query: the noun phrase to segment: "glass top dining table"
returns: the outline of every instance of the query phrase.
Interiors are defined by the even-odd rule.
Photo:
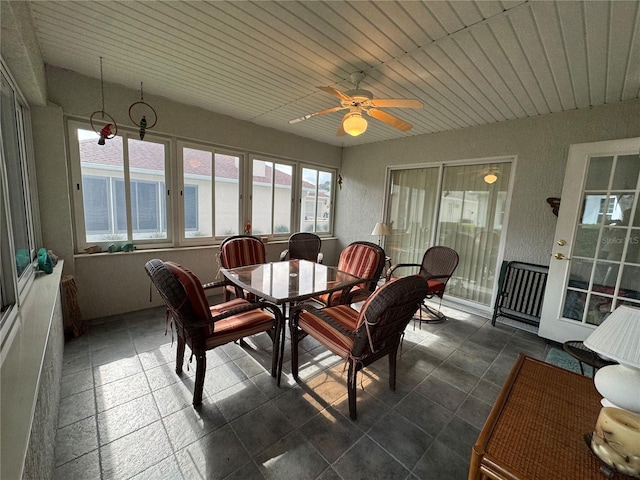
[[[293,260],[252,265],[234,268],[220,268],[222,273],[230,282],[263,299],[281,305],[288,303],[302,301],[321,294],[348,289],[353,286],[363,282],[363,279],[339,270],[335,267],[325,265],[305,260],[297,260]]]

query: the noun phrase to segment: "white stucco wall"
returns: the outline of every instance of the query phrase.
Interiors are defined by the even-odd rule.
[[[357,239],[369,238],[374,225],[383,218],[384,190],[386,168],[391,165],[426,164],[431,162],[450,161],[505,156],[516,156],[515,176],[506,241],[504,260],[515,260],[548,265],[557,220],[546,201],[547,197],[560,197],[568,151],[570,144],[640,136],[640,99],[627,102],[501,123],[354,147],[345,150],[342,171],[344,183],[338,194],[336,216],[336,235],[340,240],[339,248]],[[363,206],[368,208],[344,208],[344,204]]]

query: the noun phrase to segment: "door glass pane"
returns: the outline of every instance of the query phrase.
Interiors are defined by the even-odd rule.
[[[496,263],[502,229],[504,207],[510,174],[510,163],[457,166],[445,166],[444,172],[438,229],[438,244],[448,246],[457,251],[460,258],[459,264],[454,276],[457,281],[449,283],[447,289],[448,294],[486,305],[490,304],[497,271]],[[489,172],[498,177],[493,183],[487,183],[484,178]]]
[[[640,300],[640,266],[625,265],[621,280],[619,295],[631,299]]]
[[[616,166],[612,185],[612,189],[629,190],[634,190],[638,182],[638,178],[640,171],[640,162],[638,162],[638,156],[634,155],[624,155],[617,158]]]
[[[607,190],[613,162],[613,157],[608,157],[590,157],[585,188],[587,190]]]
[[[437,208],[439,176],[440,168],[423,168],[392,171],[389,201],[389,217],[388,226],[391,234],[385,238],[384,248],[392,263],[420,263],[427,248],[432,245],[433,234],[432,229]]]
[[[213,218],[212,207],[212,162],[213,156],[212,152],[198,149],[183,147],[182,151],[183,161],[183,199],[185,220],[184,225],[184,234],[186,238],[201,237],[212,237]]]
[[[216,153],[214,158],[215,166],[215,236],[225,236],[234,235],[239,233],[240,218],[240,205],[239,201],[240,197],[240,165],[241,159],[239,156]]]
[[[98,145],[99,136],[91,130],[77,129],[79,147],[85,229],[86,243],[113,241],[123,241],[127,239],[126,212],[124,185],[124,172],[123,141],[120,135],[106,141],[104,145]]]
[[[146,239],[167,239],[166,205],[165,176],[165,145],[145,140],[129,139],[128,143],[130,176],[132,201],[131,208],[133,235],[133,240]]]

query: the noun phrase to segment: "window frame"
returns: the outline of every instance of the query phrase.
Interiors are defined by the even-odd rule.
[[[92,130],[88,122],[76,119],[68,119],[68,132],[67,139],[69,147],[69,153],[73,209],[75,222],[74,231],[76,243],[76,253],[82,253],[91,246],[98,245],[105,252],[111,244],[121,245],[127,243],[134,243],[138,249],[164,248],[173,247],[173,220],[172,213],[173,209],[172,182],[174,175],[171,169],[172,147],[171,139],[163,136],[150,134],[145,135],[145,141],[162,145],[164,149],[164,182],[160,181],[141,180],[131,176],[129,148],[129,140],[139,141],[138,132],[129,128],[118,127],[118,137],[122,137],[122,149],[123,161],[122,170],[114,169],[122,175],[107,176],[93,175],[87,176],[93,178],[106,178],[108,187],[108,197],[113,198],[115,194],[117,181],[123,182],[125,198],[126,227],[125,238],[119,239],[106,239],[99,241],[88,242],[85,218],[83,187],[83,179],[80,155],[80,144],[77,133],[78,130]],[[158,199],[160,199],[160,187],[164,190],[165,203],[158,206],[161,214],[158,218],[160,228],[165,224],[167,238],[148,238],[138,239],[134,238],[135,234],[132,204],[135,195],[132,191],[132,186],[141,182],[158,185]],[[114,222],[110,227],[118,231],[118,213],[114,199],[109,201],[108,212],[111,217],[110,221]],[[161,217],[164,209],[164,223]]]
[[[300,192],[297,186],[299,181],[300,163],[282,159],[277,157],[266,155],[250,154],[248,160],[249,164],[246,177],[249,187],[249,198],[248,207],[245,212],[246,218],[251,222],[251,234],[254,229],[253,208],[255,193],[254,193],[253,170],[255,161],[269,162],[273,164],[272,171],[276,172],[276,165],[280,165],[292,168],[291,176],[290,191],[291,189],[288,232],[275,232],[275,217],[276,175],[272,173],[271,186],[271,212],[270,233],[261,233],[255,234],[261,237],[265,236],[276,241],[279,239],[287,239],[294,233],[299,230],[300,225],[296,220],[296,207],[299,203]]]
[[[298,195],[296,204],[299,208],[296,214],[297,225],[298,231],[303,231],[301,223],[302,212],[305,210],[305,202],[306,198],[303,194],[304,190],[304,169],[316,171],[318,178],[318,183],[316,186],[316,201],[315,206],[317,218],[318,197],[320,182],[319,184],[320,173],[327,173],[331,174],[331,194],[329,199],[328,226],[328,230],[325,231],[317,229],[317,221],[314,221],[315,228],[310,232],[322,237],[331,237],[333,234],[333,230],[335,214],[335,205],[337,181],[337,170],[329,167],[325,167],[303,163],[299,163],[299,169],[300,173],[296,187]]]
[[[216,155],[226,155],[238,158],[238,196],[232,201],[237,202],[237,232],[242,235],[247,221],[253,225],[252,213],[253,205],[253,160],[259,160],[291,168],[291,205],[289,221],[290,232],[272,232],[268,234],[255,234],[273,241],[283,241],[301,228],[300,216],[303,187],[302,172],[304,168],[331,174],[332,180],[328,231],[314,232],[327,238],[333,235],[338,172],[336,168],[325,165],[319,165],[287,158],[247,151],[229,146],[219,146],[202,141],[148,132],[144,139],[165,144],[165,179],[168,196],[166,202],[167,240],[133,240],[136,250],[144,250],[158,248],[174,248],[217,245],[230,234],[216,235],[215,171]],[[184,176],[184,148],[206,151],[211,153],[213,162],[211,199],[212,205],[212,235],[187,237],[184,197],[185,184],[189,185]],[[80,160],[80,144],[77,133],[78,129],[92,131],[89,120],[77,117],[67,117],[67,139],[69,151],[69,167],[71,174],[71,191],[76,247],[76,254],[84,254],[86,248],[92,245],[99,245],[105,252],[111,243],[124,243],[124,240],[115,241],[86,242],[86,231],[83,196],[81,187],[82,171]],[[118,128],[118,135],[123,140],[123,175],[116,178],[125,182],[128,231],[132,236],[131,203],[132,199],[131,182],[128,172],[128,138],[135,139],[139,132],[127,126]],[[203,191],[202,185],[198,185],[198,193]],[[271,227],[273,231],[274,223],[272,214]],[[225,197],[224,202],[230,201]]]
[[[2,58],[0,58],[0,74],[6,81],[13,93],[13,97],[19,158],[22,181],[22,192],[25,209],[29,256],[29,263],[19,277],[15,266],[15,249],[8,177],[4,146],[5,134],[0,127],[0,273],[0,352],[0,365],[3,363],[17,332],[15,326],[22,303],[35,277],[36,252],[41,239],[33,147],[30,109],[16,82]]]
[[[176,211],[180,217],[177,222],[179,231],[176,236],[179,240],[178,246],[196,246],[217,244],[230,235],[216,235],[216,155],[238,157],[238,195],[236,199],[238,215],[236,229],[239,234],[243,232],[245,213],[243,207],[243,193],[245,189],[244,173],[246,169],[246,153],[237,150],[222,148],[198,142],[176,139],[176,164],[177,168],[176,183],[178,191],[178,205]],[[184,192],[185,184],[184,161],[184,152],[185,148],[211,153],[212,166],[211,171],[211,217],[212,223],[210,236],[187,237],[186,232],[184,208]],[[203,190],[201,186],[197,185],[199,191]]]

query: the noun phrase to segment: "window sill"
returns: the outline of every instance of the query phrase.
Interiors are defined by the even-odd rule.
[[[43,362],[52,323],[56,321],[62,322],[60,299],[60,282],[63,264],[60,260],[52,274],[38,274],[20,307],[13,329],[18,329],[0,370],[0,380],[1,402],[0,423],[2,427],[0,434],[1,451],[0,456],[1,469],[0,478],[21,478],[29,440],[42,372]]]

